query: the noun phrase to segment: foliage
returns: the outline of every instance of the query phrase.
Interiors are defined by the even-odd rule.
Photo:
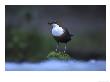
[[[67,60],[72,58],[69,56],[70,55],[62,52],[57,52],[53,51],[49,53],[47,57],[49,59],[54,59]]]
[[[6,55],[5,53],[6,62],[7,61],[12,61],[19,62],[26,61],[30,61],[35,62],[33,61],[38,61],[46,59],[45,55],[42,53],[41,52],[45,49],[42,43],[45,43],[42,41],[46,41],[44,40],[43,40],[41,35],[39,35],[39,33],[34,30],[32,31],[23,30],[19,28],[14,27],[10,27],[8,28],[7,26],[6,30],[5,45],[6,43],[5,48]]]
[[[59,52],[57,52],[52,51],[54,48],[55,44],[54,38],[53,40],[49,35],[43,35],[43,34],[38,32],[37,29],[28,30],[20,28],[21,27],[9,26],[11,27],[6,27],[5,30],[5,57],[6,61],[20,62],[24,61],[28,61],[33,62],[45,60],[48,58],[50,59],[53,58],[59,59],[66,60],[72,57],[72,58],[79,59],[77,58],[82,59],[95,58],[104,59],[106,58],[105,53],[103,53],[106,48],[99,46],[98,46],[97,42],[95,43],[93,39],[89,40],[90,39],[87,39],[91,37],[85,38],[80,36],[76,36],[73,38],[72,38],[73,40],[69,43],[68,44],[69,47],[67,48],[71,51],[67,51],[69,52],[69,55],[65,53]],[[89,51],[89,49],[94,49],[96,50],[96,53],[92,52],[88,53]],[[76,49],[81,49],[79,50],[77,51],[79,52],[72,51]],[[96,49],[101,49],[100,51],[100,54]],[[81,52],[85,50],[83,49],[85,49],[87,53],[83,52],[85,53]],[[51,51],[53,52],[50,52],[49,55],[48,52]],[[93,37],[94,39],[94,36],[90,36]],[[100,48],[104,48],[102,49]],[[48,56],[46,55],[48,54]]]

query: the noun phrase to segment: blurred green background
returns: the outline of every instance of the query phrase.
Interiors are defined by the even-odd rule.
[[[63,6],[57,5],[53,5],[55,6],[49,5],[30,6],[16,5],[6,5],[5,8],[5,60],[8,62],[35,62],[45,60],[47,60],[47,54],[50,52],[55,50],[56,44],[55,40],[52,38],[50,30],[50,28],[52,27],[48,26],[48,22],[52,20],[53,19],[57,19],[57,20],[62,27],[65,27],[69,29],[70,33],[76,34],[75,35],[72,39],[70,43],[69,41],[67,48],[67,52],[73,59],[84,60],[94,59],[99,60],[97,59],[104,60],[106,59],[106,6],[102,5],[69,5],[71,6],[65,5],[67,6],[61,5]],[[59,46],[61,47],[60,51],[61,49],[61,52],[64,46],[63,44]]]

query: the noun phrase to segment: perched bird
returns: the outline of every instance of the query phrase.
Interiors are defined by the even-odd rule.
[[[51,24],[52,29],[51,27],[51,31],[52,35],[57,42],[56,52],[57,50],[58,52],[59,44],[60,43],[65,43],[64,53],[65,53],[67,48],[67,43],[72,39],[70,38],[74,35],[72,34],[70,34],[68,30],[65,28],[59,26],[56,21],[53,21],[48,23],[50,26]]]

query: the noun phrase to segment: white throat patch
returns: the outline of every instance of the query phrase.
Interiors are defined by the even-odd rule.
[[[56,24],[52,24],[53,28],[52,29],[52,35],[55,36],[61,36],[64,32],[63,28],[62,27],[58,27],[60,26]]]

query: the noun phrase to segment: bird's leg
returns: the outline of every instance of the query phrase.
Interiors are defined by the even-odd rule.
[[[64,49],[64,54],[66,52],[67,48],[67,44],[66,42]]]
[[[59,47],[59,43],[58,42],[55,50],[57,52]]]

